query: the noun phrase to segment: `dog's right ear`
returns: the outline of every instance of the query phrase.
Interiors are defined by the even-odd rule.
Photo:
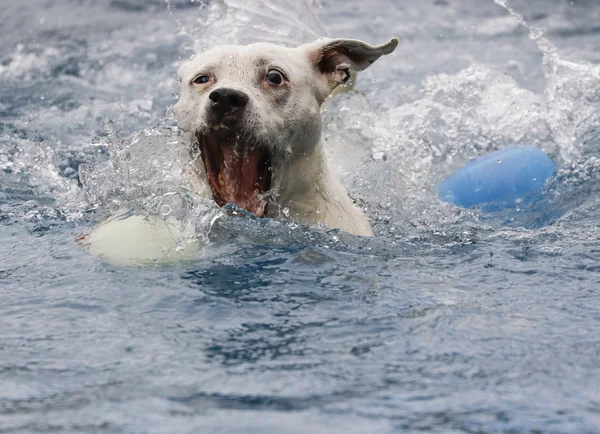
[[[304,46],[308,52],[309,58],[316,71],[326,75],[331,89],[341,84],[347,83],[350,79],[352,71],[361,71],[368,67],[383,55],[391,54],[398,45],[398,38],[394,38],[387,42],[376,46],[371,45],[362,41],[349,39],[327,39],[323,38]]]

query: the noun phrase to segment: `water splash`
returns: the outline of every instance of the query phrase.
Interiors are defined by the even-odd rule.
[[[107,213],[112,213],[124,208],[133,209],[143,214],[175,218],[188,221],[202,217],[213,210],[214,205],[200,194],[201,187],[190,189],[195,185],[190,177],[191,163],[189,152],[189,143],[177,128],[151,128],[140,131],[125,139],[110,137],[98,146],[107,146],[110,156],[107,162],[91,165],[82,165],[79,170],[85,199],[91,209]]]
[[[485,229],[486,225],[536,227],[553,222],[591,197],[582,189],[572,189],[561,183],[552,183],[548,188],[548,201],[531,209],[523,208],[508,210],[504,215],[484,216],[475,210],[462,210],[439,203],[434,191],[438,182],[471,159],[501,148],[518,145],[534,145],[549,153],[563,169],[560,179],[581,178],[578,174],[595,173],[595,163],[588,157],[598,154],[599,135],[596,126],[600,120],[600,68],[596,65],[568,61],[561,58],[555,46],[545,37],[540,29],[529,27],[522,16],[500,0],[498,4],[506,9],[517,22],[529,29],[531,39],[535,41],[543,55],[542,67],[547,83],[542,95],[522,88],[511,78],[484,65],[474,64],[454,75],[438,74],[426,77],[422,83],[422,97],[413,102],[391,107],[369,103],[363,96],[356,94],[344,96],[328,110],[326,134],[333,161],[343,161],[346,167],[359,166],[355,171],[339,170],[362,206],[368,209],[378,234],[401,237],[424,231],[458,231],[472,227]],[[588,181],[593,184],[599,181],[592,176]],[[334,114],[338,109],[343,115]]]
[[[561,156],[563,161],[569,163],[579,158],[590,150],[582,138],[590,134],[590,127],[600,122],[600,111],[597,96],[600,91],[600,66],[587,63],[580,63],[569,61],[560,57],[557,47],[544,36],[544,31],[528,24],[522,15],[509,6],[507,0],[493,0],[497,4],[504,8],[523,26],[528,30],[530,39],[534,41],[542,53],[542,71],[546,79],[546,87],[544,93],[546,104],[546,120],[559,147]]]
[[[315,6],[312,0],[265,2],[260,0],[219,0],[208,2],[197,2],[198,16],[194,23],[177,21],[179,33],[185,35],[191,39],[189,46],[194,53],[201,52],[212,46],[223,44],[241,44],[262,41],[286,45],[298,45],[327,35],[315,12]],[[167,8],[171,13],[178,7],[171,0],[167,0]]]
[[[497,149],[518,144],[538,146],[554,157],[563,169],[561,179],[585,179],[580,174],[590,173],[589,182],[595,183],[595,167],[589,158],[598,154],[596,125],[600,122],[597,96],[600,92],[600,74],[597,66],[563,60],[552,43],[544,37],[541,30],[532,28],[504,1],[498,0],[517,22],[527,27],[543,54],[542,67],[548,83],[542,96],[522,88],[512,79],[483,65],[474,64],[455,74],[434,73],[423,80],[419,99],[408,103],[387,105],[369,101],[369,96],[356,91],[335,98],[325,113],[324,139],[335,170],[344,180],[351,194],[371,217],[377,234],[398,240],[408,237],[422,238],[423,234],[449,233],[450,238],[469,240],[476,231],[487,231],[494,221],[481,216],[476,210],[462,210],[440,203],[435,196],[435,185],[445,176],[471,159]],[[28,163],[38,150],[32,144],[16,141],[16,132],[10,139],[22,152],[4,156],[4,164],[18,165],[30,177],[35,190],[60,198],[57,208],[73,217],[91,215],[93,219],[127,206],[145,214],[180,217],[185,220],[205,221],[204,217],[217,211],[215,205],[186,188],[182,178],[187,156],[176,129],[167,128],[174,122],[168,116],[160,121],[150,115],[160,100],[138,97],[151,91],[144,88],[131,107],[124,102],[86,105],[72,111],[70,124],[58,120],[62,113],[50,110],[35,118],[43,130],[67,130],[66,138],[89,137],[90,123],[98,131],[98,119],[113,118],[115,126],[125,122],[121,116],[138,119],[148,115],[147,122],[165,126],[141,129],[139,122],[134,124],[139,132],[126,139],[104,134],[94,143],[79,149],[81,156],[66,164],[62,144],[55,144],[34,163]],[[309,2],[292,3],[281,13],[282,3],[261,9],[253,2],[223,0],[208,3],[168,2],[168,11],[177,19],[178,34],[170,39],[173,44],[185,39],[180,52],[199,51],[215,43],[241,43],[259,39],[291,44],[304,42],[324,33]],[[114,76],[112,94],[131,84],[131,72],[120,74],[127,60],[137,52],[133,45],[117,63],[108,63],[92,75],[94,84],[107,81]],[[27,51],[19,48],[5,67],[5,76],[27,79],[35,75],[25,65]],[[161,92],[175,85],[172,75],[178,62],[167,63],[164,71],[147,68],[160,76]],[[557,207],[563,210],[567,194],[562,184],[552,184]],[[47,52],[47,62],[61,64],[67,48],[58,53]],[[45,93],[44,104],[54,104],[56,98],[52,88]],[[15,132],[29,121],[17,116],[12,122]],[[583,188],[571,190],[581,203],[586,195]],[[92,71],[91,63],[77,61],[82,71]],[[106,59],[96,54],[95,62],[103,65]],[[403,89],[400,83],[389,91],[401,93]],[[528,225],[527,220],[516,219],[515,225]],[[72,150],[73,144],[65,140],[64,148]],[[73,122],[81,125],[74,137]],[[77,173],[77,160],[86,162]],[[80,191],[76,185],[79,178],[84,186]],[[178,9],[186,7],[186,14],[177,14]],[[502,225],[507,219],[499,218],[495,224]]]
[[[363,109],[366,103],[359,94],[344,95],[335,105],[344,115],[329,114],[326,134],[331,154],[347,156],[352,147],[349,143],[362,143],[362,148],[355,152],[363,155],[356,171],[342,173],[345,180],[352,185],[360,200],[369,209],[381,234],[391,232],[396,236],[404,236],[416,231],[478,222],[478,214],[440,204],[435,194],[435,187],[444,177],[474,157],[515,144],[536,145],[551,153],[556,152],[544,116],[543,103],[540,97],[527,90],[519,88],[513,79],[480,65],[474,65],[455,75],[440,74],[426,78],[423,83],[422,99],[393,108],[374,107]]]

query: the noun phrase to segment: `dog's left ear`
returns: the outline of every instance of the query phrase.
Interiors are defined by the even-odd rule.
[[[373,46],[362,41],[349,39],[320,39],[306,46],[310,60],[317,71],[328,76],[328,80],[331,87],[335,88],[337,85],[347,83],[351,77],[351,71],[361,71],[368,67],[383,55],[391,54],[398,45],[398,38],[394,38],[387,42],[376,46]]]

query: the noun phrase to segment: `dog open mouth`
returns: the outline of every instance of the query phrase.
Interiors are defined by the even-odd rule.
[[[271,186],[271,155],[266,147],[245,138],[232,129],[215,129],[205,134],[196,134],[208,181],[212,191],[213,199],[221,207],[229,203],[233,203],[247,211],[253,213],[259,217],[264,217],[267,210],[267,201],[266,194]]]

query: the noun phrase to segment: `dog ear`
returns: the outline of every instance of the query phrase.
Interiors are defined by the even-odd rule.
[[[350,80],[352,71],[360,71],[366,69],[380,57],[392,53],[398,45],[398,38],[394,38],[387,42],[376,46],[373,46],[362,41],[349,39],[321,39],[312,43],[307,46],[310,60],[317,71],[328,76],[328,81],[332,88],[340,84],[345,84]]]

